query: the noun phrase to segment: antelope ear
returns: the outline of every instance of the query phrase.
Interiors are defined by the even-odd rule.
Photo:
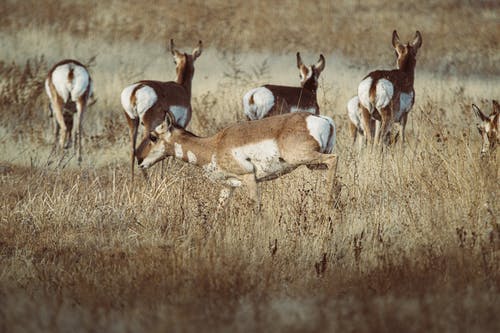
[[[324,70],[325,66],[325,59],[323,55],[321,54],[320,53],[320,57],[318,61],[314,66],[318,72],[319,73],[320,73]]]
[[[165,118],[165,122],[164,123],[166,127],[165,128],[166,130],[170,130],[175,123],[175,120],[171,112],[166,112]]]
[[[201,55],[203,47],[202,42],[201,40],[200,40],[197,47],[193,50],[192,54],[193,58],[193,60],[195,60]]]
[[[393,33],[392,40],[392,44],[394,48],[398,48],[396,47],[401,44],[400,41],[398,34],[396,30],[394,30]]]
[[[176,49],[175,48],[173,39],[171,39],[170,42],[170,50],[171,54],[175,57],[179,57],[183,54]]]
[[[417,49],[419,49],[421,47],[422,43],[422,37],[420,32],[418,31],[417,30],[414,38],[412,42],[411,41],[411,46]]]
[[[472,109],[476,116],[478,118],[482,121],[486,121],[490,119],[489,118],[485,116],[479,108],[474,104],[472,104]]]
[[[175,50],[174,43],[173,39],[170,39],[170,49],[169,47],[171,54],[175,56]]]
[[[300,54],[300,52],[297,52],[296,56],[297,58],[297,67],[300,69],[303,64]]]

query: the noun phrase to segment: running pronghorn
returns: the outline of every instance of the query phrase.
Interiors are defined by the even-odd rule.
[[[370,73],[362,80],[358,87],[358,94],[362,115],[363,127],[367,133],[365,137],[371,144],[372,138],[371,128],[369,125],[371,118],[381,117],[381,128],[375,136],[375,139],[379,144],[382,139],[387,143],[390,139],[390,133],[393,122],[399,122],[401,126],[402,141],[405,142],[405,130],[408,114],[412,107],[415,99],[414,80],[417,53],[422,44],[421,32],[417,31],[413,41],[406,44],[401,44],[397,32],[393,31],[392,43],[397,55],[397,69],[393,70],[378,70]]]
[[[75,127],[74,147],[79,164],[82,160],[81,154],[82,144],[81,140],[83,116],[89,105],[96,102],[90,102],[93,97],[93,87],[92,80],[86,66],[75,60],[67,59],[59,62],[51,68],[45,81],[45,89],[50,101],[49,106],[50,116],[54,118],[54,147],[55,149],[58,145],[60,149],[70,148],[73,127]],[[76,122],[75,126],[73,118],[76,112]]]
[[[143,140],[146,140],[149,134],[153,129],[164,121],[167,112],[171,113],[176,125],[180,127],[185,128],[190,122],[192,113],[191,104],[191,87],[195,69],[194,62],[202,54],[202,40],[191,54],[182,53],[175,49],[173,40],[170,40],[170,52],[172,53],[176,67],[176,81],[170,81],[166,82],[146,80],[140,81],[126,87],[121,94],[121,104],[124,109],[129,129],[131,144],[131,166],[132,180],[134,175],[134,163],[139,123],[143,124],[144,128],[144,135]]]
[[[472,104],[472,108],[478,120],[481,121],[477,125],[478,130],[482,138],[482,142],[481,155],[484,155],[495,150],[496,145],[500,143],[500,106],[497,100],[492,100],[492,110],[491,115],[487,116],[474,104]]]
[[[354,96],[348,101],[347,105],[347,109],[349,120],[349,127],[351,135],[352,141],[352,145],[354,145],[357,139],[358,134],[365,137],[368,133],[364,130],[364,126],[362,121],[362,111],[359,104],[359,96]],[[377,127],[381,122],[376,120],[372,118],[370,120],[370,132],[373,138],[375,131],[376,125]],[[366,143],[366,137],[365,140]]]
[[[250,90],[244,95],[243,100],[244,111],[248,120],[254,120],[285,113],[305,111],[317,115],[319,114],[319,108],[316,95],[320,73],[325,69],[325,60],[322,54],[316,64],[309,66],[304,65],[299,52],[297,54],[297,66],[299,70],[301,81],[301,87],[293,87],[269,84]]]
[[[157,126],[141,144],[136,152],[139,168],[147,168],[168,156],[173,156],[184,161],[201,167],[208,178],[225,185],[219,196],[219,209],[225,205],[236,187],[247,185],[250,196],[260,209],[260,197],[257,183],[264,181],[274,179],[291,171],[301,165],[306,165],[312,168],[325,165],[329,168],[328,179],[329,189],[332,189],[336,165],[336,156],[332,154],[336,136],[335,126],[331,118],[303,112],[275,116],[255,121],[238,123],[224,129],[210,137],[199,137],[176,125],[169,113],[164,122]]]

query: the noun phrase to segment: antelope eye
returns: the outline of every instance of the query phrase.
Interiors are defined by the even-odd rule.
[[[154,143],[158,140],[158,137],[153,134],[150,134],[149,137],[150,141]]]

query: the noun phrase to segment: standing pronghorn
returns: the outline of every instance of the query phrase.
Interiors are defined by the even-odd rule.
[[[54,147],[56,147],[59,136],[59,148],[68,148],[71,144],[71,134],[73,127],[73,115],[76,111],[76,119],[74,141],[74,147],[76,151],[78,162],[81,163],[81,148],[82,124],[83,116],[87,108],[89,101],[93,95],[93,87],[92,80],[86,67],[76,60],[67,59],[59,62],[51,68],[45,81],[45,88],[50,101],[49,107],[51,116],[54,116],[54,134],[55,136]]]
[[[243,100],[244,111],[248,120],[254,120],[285,113],[305,111],[317,115],[319,114],[319,108],[316,95],[318,84],[319,75],[325,68],[325,60],[322,54],[316,64],[309,66],[304,65],[299,52],[297,54],[297,66],[299,70],[301,79],[301,87],[293,87],[277,85],[266,85],[250,90],[244,95]]]
[[[376,112],[381,120],[381,128],[375,136],[377,142],[384,140],[390,139],[390,134],[392,123],[399,122],[401,126],[402,141],[405,142],[405,130],[408,114],[412,107],[415,99],[414,82],[414,74],[416,63],[416,58],[417,52],[422,44],[422,38],[420,32],[416,31],[415,39],[405,45],[400,43],[399,37],[395,29],[393,32],[392,43],[397,55],[397,69],[393,70],[378,70],[370,73],[362,80],[358,87],[358,95],[362,112],[362,120],[364,129],[369,133],[365,137],[370,143],[372,140],[372,135],[369,123],[372,117],[377,118]]]
[[[480,122],[477,126],[479,132],[482,138],[482,142],[481,155],[484,155],[491,151],[492,152],[500,142],[500,106],[497,100],[492,100],[492,110],[491,115],[487,116],[474,104],[472,104],[472,108],[475,114]]]
[[[168,113],[164,122],[151,131],[148,138],[138,147],[137,154],[138,163],[141,168],[147,168],[168,156],[174,156],[179,159],[201,167],[207,177],[226,186],[220,193],[219,209],[225,204],[236,187],[247,185],[251,197],[260,208],[260,198],[257,183],[276,178],[291,171],[301,165],[313,167],[318,165],[327,166],[329,170],[328,181],[331,189],[334,181],[336,162],[336,156],[332,154],[336,136],[335,126],[331,118],[302,112],[275,116],[255,121],[238,123],[224,129],[210,137],[201,138],[175,125]]]
[[[176,67],[176,81],[170,81],[166,82],[146,80],[140,81],[126,87],[121,94],[121,103],[124,109],[129,129],[131,144],[131,165],[132,179],[134,172],[134,163],[139,123],[144,124],[144,135],[143,140],[148,136],[150,131],[164,121],[166,112],[170,112],[173,116],[176,125],[185,128],[190,122],[192,113],[191,104],[191,87],[194,74],[194,62],[202,54],[202,41],[199,41],[198,47],[193,50],[192,54],[182,53],[175,49],[173,40],[171,38],[170,43],[170,50],[173,56]]]

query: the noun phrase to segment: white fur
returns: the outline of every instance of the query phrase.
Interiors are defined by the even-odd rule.
[[[58,94],[63,100],[64,104],[70,99],[74,102],[87,91],[90,81],[90,76],[85,68],[74,63],[68,63],[56,67],[52,73],[52,82]],[[73,80],[69,81],[68,76],[71,68],[73,68]],[[48,89],[47,84],[46,85],[46,89]]]
[[[137,113],[134,110],[134,108],[131,103],[131,97],[132,93],[135,88],[139,83],[135,83],[124,88],[121,93],[120,98],[121,96],[121,103],[123,108],[131,119],[134,119],[138,117]]]
[[[354,96],[348,101],[347,105],[348,115],[351,122],[359,129],[364,130],[361,120],[359,105],[359,98],[358,96]]]
[[[45,82],[45,87],[46,93],[48,96],[51,101],[52,99],[52,97],[49,85],[49,79],[46,79]]]
[[[371,104],[369,94],[370,89],[372,82],[373,81],[371,77],[368,77],[361,81],[358,87],[358,95],[360,103],[371,113],[373,112],[373,107]]]
[[[278,145],[275,139],[268,139],[259,142],[233,148],[232,153],[235,159],[239,164],[242,167],[248,172],[255,171],[257,179],[276,174],[289,167],[287,163],[280,159],[280,153]]]
[[[270,90],[264,87],[259,87],[251,90],[246,93],[243,98],[243,105],[245,114],[249,119],[254,120],[260,119],[264,118],[272,107],[274,106],[275,100],[274,96]],[[250,104],[250,100],[253,95],[253,102],[255,103]]]
[[[183,128],[187,127],[188,115],[188,110],[186,107],[182,106],[172,105],[174,106],[170,106],[169,111],[171,112],[175,119],[177,125]]]
[[[174,143],[175,158],[176,157],[182,159],[184,154],[183,153],[182,145],[177,143]]]
[[[315,114],[317,110],[316,109],[315,107],[305,108],[291,107],[290,110],[291,113],[296,112],[308,112],[314,114]]]
[[[386,79],[379,79],[376,85],[376,89],[375,106],[377,110],[379,110],[387,106],[391,102],[394,92],[394,87],[392,83],[388,80]]]
[[[138,117],[142,120],[142,118],[147,110],[153,106],[156,102],[158,98],[154,89],[148,86],[144,86],[139,89],[135,91],[136,97],[136,104],[135,106],[130,103],[132,93],[136,86],[140,83],[136,83],[124,88],[121,94],[121,100],[122,106],[129,116],[134,119]]]
[[[187,151],[187,154],[188,162],[192,164],[196,164],[197,162],[197,158],[195,154],[191,151]]]
[[[373,113],[374,107],[378,110],[389,105],[394,93],[394,86],[389,80],[385,79],[381,79],[377,81],[375,89],[376,89],[376,94],[375,98],[374,105],[370,102],[370,98],[369,94],[373,79],[370,77],[368,77],[361,82],[358,87],[358,95],[360,102],[364,107],[368,109],[370,113]]]
[[[333,150],[336,138],[335,139],[336,134],[335,125],[332,119],[328,117],[324,116],[308,116],[306,119],[307,127],[312,137],[318,142],[320,149],[320,153],[331,153]],[[333,133],[330,132],[333,131]]]
[[[310,66],[305,66],[307,69],[307,74],[304,78],[303,71],[301,70],[300,69],[301,83],[302,84],[311,78],[312,74],[313,74],[312,67]]]
[[[400,108],[395,117],[396,122],[399,122],[402,115],[410,111],[413,105],[413,92],[409,92],[411,93],[401,93],[400,96]]]

